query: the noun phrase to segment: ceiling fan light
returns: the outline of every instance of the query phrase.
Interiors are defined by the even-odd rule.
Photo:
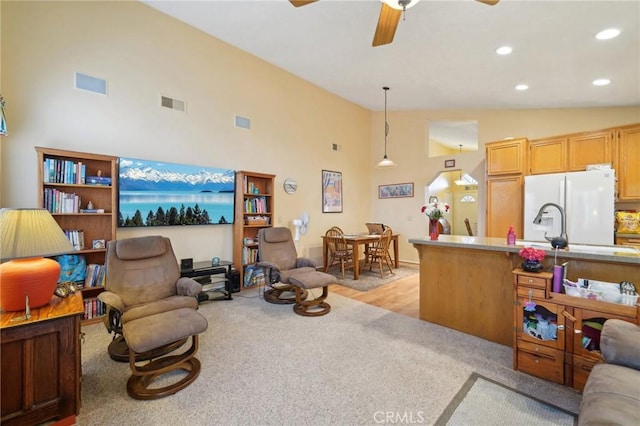
[[[412,7],[416,4],[417,4],[419,0],[379,0],[384,3],[388,6],[394,9],[399,10],[403,10],[408,9]]]
[[[496,49],[496,53],[500,55],[506,55],[511,54],[513,49],[509,46],[502,46]]]
[[[379,163],[378,162],[376,167],[384,168],[391,167],[396,167],[397,165],[385,155],[384,156],[383,158]]]
[[[610,29],[603,30],[596,34],[596,38],[600,40],[606,40],[611,39],[616,37],[620,34],[620,30],[614,28],[610,28]]]
[[[592,82],[593,85],[598,86],[605,86],[611,83],[611,80],[604,78],[600,78],[602,79],[597,79]]]

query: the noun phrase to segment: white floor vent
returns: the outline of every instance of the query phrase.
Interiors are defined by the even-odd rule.
[[[161,96],[161,106],[179,111],[184,112],[185,112],[185,102],[180,100],[167,97],[163,96]]]

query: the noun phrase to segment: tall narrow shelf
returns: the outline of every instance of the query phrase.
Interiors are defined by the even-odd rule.
[[[274,217],[274,181],[275,175],[245,171],[236,171],[235,206],[233,263],[235,268],[240,274],[240,290],[247,288],[244,283],[246,267],[254,263],[257,259],[258,246],[257,241],[258,230],[273,226]]]
[[[117,180],[117,157],[104,155],[70,151],[48,148],[36,147],[38,158],[38,203],[40,207],[48,208],[54,218],[64,231],[82,231],[84,235],[84,248],[78,248],[74,254],[85,256],[87,265],[92,264],[104,265],[106,251],[105,247],[93,248],[93,241],[104,241],[105,246],[108,241],[114,239],[116,234],[117,218],[116,188]],[[45,192],[57,191],[67,194],[74,194],[79,198],[79,202],[60,212],[45,201]],[[45,176],[45,161],[47,169],[50,164],[66,165],[79,171],[84,169],[85,179],[73,179],[70,172],[67,178],[63,178],[60,170],[57,176],[53,175]],[[98,294],[104,290],[102,286],[81,288],[84,303],[95,300]],[[99,176],[112,179],[110,184],[88,184],[87,176]],[[79,209],[86,209],[89,202],[93,204],[93,208],[101,213],[81,213]],[[100,316],[82,321],[86,324],[102,321]]]

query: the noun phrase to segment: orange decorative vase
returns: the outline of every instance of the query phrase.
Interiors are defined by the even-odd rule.
[[[439,234],[439,229],[438,225],[439,223],[438,219],[429,219],[429,232],[430,240],[438,240]]]

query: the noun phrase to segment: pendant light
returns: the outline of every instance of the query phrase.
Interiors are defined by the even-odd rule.
[[[384,122],[385,120],[385,133],[384,156],[382,160],[376,166],[382,168],[390,167],[394,167],[397,165],[387,157],[387,138],[389,131],[389,126],[387,120],[387,92],[389,89],[389,87],[383,87],[385,95]]]
[[[467,184],[467,181],[462,178],[462,170],[460,170],[459,175],[459,179],[455,181],[455,184],[458,186],[463,186]],[[462,153],[462,149],[463,145],[461,144],[459,145],[460,149],[460,153]]]

